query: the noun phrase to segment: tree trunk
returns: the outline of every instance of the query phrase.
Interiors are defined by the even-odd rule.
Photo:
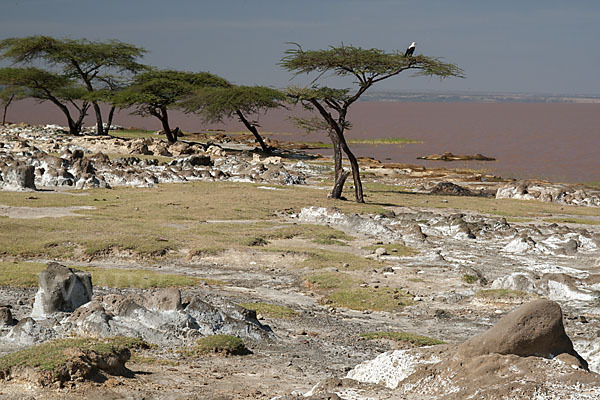
[[[74,124],[75,128],[77,132],[76,134],[80,134],[78,133],[82,131],[81,130],[83,124],[83,120],[86,115],[89,108],[89,103],[85,102],[82,105],[81,109],[79,109],[80,113],[78,119]]]
[[[12,94],[10,98],[7,101],[4,106],[3,112],[2,125],[4,126],[6,123],[6,118],[7,110],[10,105],[14,99],[16,95]]]
[[[236,110],[236,112],[240,120],[246,127],[254,136],[256,141],[260,144],[261,148],[265,153],[270,154],[271,154],[271,150],[267,147],[263,140],[261,136],[258,132],[255,126],[253,125],[248,121],[240,110]]]
[[[343,135],[338,134],[340,142],[342,148],[346,154],[351,164],[354,183],[355,189],[355,198],[356,202],[364,203],[364,199],[363,194],[362,185],[359,172],[359,167],[358,162],[356,158],[351,151],[347,144]]]
[[[97,102],[93,101],[92,103],[93,105],[96,117],[97,129],[97,134],[100,135],[104,135],[104,129],[102,119],[101,111],[99,106]]]
[[[173,136],[172,132],[170,128],[168,118],[168,114],[166,108],[161,108],[160,110],[160,114],[159,118],[161,121],[163,128],[163,130],[166,136],[169,143],[172,144],[176,142],[177,138]]]
[[[330,192],[329,198],[337,199],[341,199],[342,195],[343,187],[348,176],[349,176],[350,172],[345,170],[342,170],[338,177],[336,174],[336,178],[334,186],[331,193]]]
[[[113,105],[110,110],[109,112],[107,124],[106,130],[105,128],[103,132],[104,135],[108,135],[111,127],[115,109],[116,109],[116,106]]]
[[[329,196],[330,198],[337,199],[341,198],[342,189],[348,174],[343,178],[344,171],[342,165],[342,154],[340,144],[334,131],[329,129],[328,133],[331,141],[333,145],[334,163],[334,186]]]

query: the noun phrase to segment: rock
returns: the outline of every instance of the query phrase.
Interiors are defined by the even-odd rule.
[[[469,155],[456,155],[450,152],[446,152],[442,154],[436,154],[425,156],[416,157],[419,159],[427,160],[444,161],[467,161],[471,160],[480,161],[495,161],[495,158],[487,157],[481,154]]]
[[[572,342],[565,332],[563,323],[561,307],[555,302],[546,300],[537,300],[521,306],[514,311],[501,318],[492,328],[468,340],[458,347],[458,352],[461,357],[468,358],[491,353],[504,354],[512,354],[524,357],[531,356],[537,356],[551,359],[560,354],[565,353],[569,354],[579,359],[583,367],[587,370],[587,362],[574,350]]]
[[[473,193],[469,190],[453,183],[449,182],[441,182],[436,185],[430,190],[430,194],[445,195],[468,196],[473,196]]]
[[[512,198],[526,200],[535,200],[547,202],[588,206],[600,206],[600,192],[592,189],[583,189],[568,185],[562,184],[556,184],[542,181],[522,180],[521,181],[511,182],[497,189],[496,198]]]
[[[182,310],[183,308],[181,300],[181,294],[179,289],[175,288],[165,288],[160,290],[151,292],[145,296],[145,300],[142,305],[146,308],[150,310],[168,311],[171,310]]]
[[[5,190],[17,191],[30,190],[36,190],[35,181],[35,169],[33,166],[17,163],[3,168],[1,176],[3,183],[2,188]]]
[[[32,318],[44,318],[56,312],[72,312],[80,306],[90,301],[92,297],[92,289],[91,274],[89,273],[69,268],[57,263],[53,262],[39,275],[39,289],[36,295],[32,313]]]
[[[386,255],[388,254],[387,250],[383,247],[380,247],[375,250],[375,255],[378,257],[382,257],[380,256]]]
[[[17,322],[18,321],[14,320],[9,306],[0,306],[0,328],[3,327],[12,326],[16,324]]]
[[[201,155],[193,155],[191,156],[186,158],[181,161],[187,161],[193,166],[212,166],[213,164],[209,156]]]

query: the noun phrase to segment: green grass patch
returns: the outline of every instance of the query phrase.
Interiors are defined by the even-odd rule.
[[[589,182],[583,182],[582,184],[586,186],[587,187],[594,189],[600,190],[600,181],[593,181]]]
[[[418,335],[404,332],[388,331],[384,331],[382,332],[372,332],[360,334],[361,337],[368,340],[383,339],[387,339],[392,340],[398,342],[406,342],[410,343],[415,346],[419,347],[426,346],[431,346],[445,343],[443,341],[425,336]]]
[[[593,207],[574,207],[542,202],[453,196],[435,196],[436,201],[427,203],[433,196],[411,193],[400,187],[375,183],[365,183],[366,204],[327,199],[327,190],[320,191],[302,186],[286,187],[278,191],[267,191],[258,188],[258,184],[227,182],[189,182],[184,184],[166,184],[151,188],[133,188],[95,189],[65,193],[38,192],[34,193],[0,192],[0,204],[10,206],[47,207],[92,206],[96,209],[75,211],[78,216],[55,218],[25,219],[0,218],[0,256],[22,258],[48,258],[62,260],[80,257],[84,258],[110,256],[122,251],[134,257],[153,258],[186,257],[178,251],[189,248],[192,254],[214,254],[227,249],[246,249],[245,241],[258,237],[271,240],[299,237],[316,243],[335,246],[350,242],[353,238],[329,227],[305,224],[291,225],[279,223],[280,213],[297,212],[306,206],[336,207],[345,213],[376,214],[385,212],[386,207],[401,206],[409,207],[425,205],[468,210],[511,217],[549,216],[560,215],[566,218],[599,217],[600,210]],[[348,263],[368,268],[367,261],[360,261],[350,254],[319,254],[315,253],[307,259],[306,267]],[[353,196],[350,183],[343,194],[350,200]],[[226,222],[206,223],[207,220],[221,220]],[[447,199],[448,203],[439,203],[440,197]]]
[[[188,357],[201,357],[211,355],[218,355],[222,356],[235,355],[244,355],[250,353],[243,341],[243,340],[235,336],[218,334],[205,337],[198,340],[195,345],[184,348],[181,352]]]
[[[489,300],[500,299],[520,299],[524,298],[533,297],[533,295],[524,291],[508,289],[485,289],[477,292],[475,296],[480,298]]]
[[[405,138],[399,138],[393,137],[395,138],[384,138],[362,139],[348,139],[347,142],[353,144],[369,144],[373,145],[386,144],[386,145],[393,144],[397,145],[408,144],[415,144],[424,143],[421,141]]]
[[[60,367],[63,367],[69,358],[65,353],[67,349],[77,349],[84,352],[92,351],[100,355],[105,355],[121,351],[126,348],[131,349],[142,348],[148,346],[142,339],[118,336],[106,339],[86,338],[77,338],[59,339],[39,345],[4,356],[0,358],[0,373],[8,373],[13,367],[29,367],[38,368],[42,370],[53,371]]]
[[[465,274],[462,277],[462,281],[463,281],[469,284],[473,284],[478,281],[479,278],[475,275]]]
[[[288,307],[271,304],[267,303],[257,302],[255,303],[239,303],[239,305],[247,309],[256,311],[258,313],[271,318],[289,319],[298,315],[298,312]]]
[[[173,274],[165,274],[147,270],[133,269],[108,269],[92,267],[81,267],[77,266],[72,268],[92,273],[92,285],[120,288],[139,288],[143,289],[154,288],[196,286],[203,282],[211,284],[223,284],[219,281]],[[38,277],[40,273],[46,269],[46,264],[40,263],[16,262],[0,262],[0,286],[21,287],[34,287],[38,285]]]
[[[347,242],[354,240],[355,238],[331,227],[323,225],[301,224],[294,224],[292,225],[284,226],[270,232],[267,236],[268,239],[288,239],[297,238],[297,237],[310,240],[315,243],[329,245],[347,245]]]
[[[560,223],[580,224],[595,225],[600,225],[600,220],[594,220],[579,218],[545,218],[544,221],[551,223]]]
[[[398,256],[412,256],[419,253],[417,251],[409,247],[396,243],[388,244],[372,245],[363,247],[364,250],[374,251],[378,248],[385,248],[388,254]]]
[[[362,287],[360,281],[352,278],[346,274],[335,272],[326,272],[312,275],[306,277],[306,286],[323,295],[322,303],[330,305],[334,307],[344,307],[357,310],[395,311],[407,305],[411,304],[411,297],[404,291],[399,289],[387,287],[380,287],[376,288],[368,287]]]
[[[378,267],[382,265],[381,261],[367,259],[361,256],[358,256],[351,253],[306,247],[283,247],[267,246],[265,250],[273,252],[277,252],[296,255],[305,258],[294,265],[299,268],[305,268],[311,270],[317,270],[330,267],[337,268],[343,268],[349,270],[363,270]],[[347,267],[342,267],[346,264],[350,265]]]

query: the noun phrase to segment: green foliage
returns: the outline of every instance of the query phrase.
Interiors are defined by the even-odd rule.
[[[58,39],[48,36],[37,35],[20,38],[9,38],[0,41],[0,59],[11,59],[14,63],[42,65],[48,70],[61,69],[59,75],[70,80],[75,80],[81,84],[86,94],[83,98],[80,93],[76,98],[92,102],[95,108],[98,133],[107,133],[102,126],[102,118],[100,109],[97,102],[110,100],[113,92],[118,90],[124,86],[125,76],[116,76],[112,73],[122,74],[134,74],[149,68],[137,61],[146,52],[142,48],[115,40],[101,42],[82,39]],[[78,133],[85,111],[80,114],[79,126],[74,126],[67,111],[63,109],[69,120],[69,126],[72,134]],[[112,109],[109,115],[109,123],[112,116]]]
[[[4,356],[0,358],[0,375],[8,373],[13,367],[31,367],[38,368],[42,370],[52,371],[64,366],[69,359],[67,349],[75,349],[85,352],[93,352],[99,355],[106,355],[122,351],[124,349],[130,349],[143,348],[149,346],[141,339],[119,336],[105,339],[85,338],[78,338],[58,339]]]
[[[462,276],[462,280],[467,283],[470,284],[472,284],[478,281],[479,278],[475,275],[465,274]]]
[[[256,114],[262,111],[283,107],[284,101],[286,97],[284,93],[275,89],[263,86],[238,86],[233,85],[225,87],[207,88],[196,91],[182,102],[183,108],[190,112],[197,112],[208,122],[220,122],[224,119],[229,119],[235,116],[239,112],[245,115],[249,115]]]
[[[438,76],[442,78],[452,76],[463,77],[463,71],[454,64],[444,63],[437,58],[418,55],[405,57],[399,50],[389,53],[379,49],[364,49],[360,47],[341,45],[336,47],[332,46],[325,50],[303,50],[300,45],[293,43],[296,47],[285,51],[286,56],[282,59],[280,65],[284,68],[297,74],[316,72],[332,72],[340,76],[354,75],[358,77],[361,83],[369,81],[374,82],[390,77],[408,69],[416,69],[418,75]]]
[[[219,355],[223,356],[234,355],[245,355],[250,353],[243,341],[243,340],[235,336],[219,334],[220,335],[212,335],[199,339],[194,346],[187,347],[182,351],[185,356],[192,357],[200,357],[210,355]]]
[[[361,337],[367,340],[383,339],[387,339],[399,342],[408,342],[418,347],[425,346],[431,346],[445,343],[443,341],[425,336],[418,335],[404,332],[388,331],[381,332],[372,332],[360,334]]]
[[[14,88],[21,88],[24,95],[43,101],[51,100],[55,99],[71,101],[83,98],[86,92],[85,88],[77,84],[75,80],[66,76],[46,71],[39,68],[32,67],[22,68],[0,68],[0,85],[8,85]]]
[[[203,87],[210,87],[225,86],[229,85],[227,81],[217,76],[207,72],[198,72],[200,73],[170,70],[152,70],[136,75],[131,85],[116,94],[113,99],[113,103],[123,108],[135,106],[136,110],[135,113],[141,115],[156,115],[160,113],[163,108],[172,107],[185,96],[189,95],[194,91]]]
[[[115,40],[110,40],[105,42],[91,41],[84,39],[58,39],[48,36],[39,35],[20,38],[10,38],[0,41],[0,51],[2,51],[2,58],[12,59],[15,63],[30,63],[40,59],[50,65],[62,67],[65,73],[69,75],[79,75],[83,73],[92,76],[97,77],[101,70],[110,69],[120,72],[128,71],[135,72],[142,70],[146,67],[136,61],[147,51],[142,48]]]
[[[282,306],[266,303],[256,302],[258,303],[240,303],[239,305],[247,309],[256,311],[257,313],[268,317],[275,318],[288,319],[297,316],[298,312],[288,307]]]

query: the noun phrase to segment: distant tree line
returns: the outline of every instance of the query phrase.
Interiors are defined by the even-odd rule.
[[[309,87],[293,86],[283,90],[262,86],[246,86],[236,85],[212,73],[162,70],[141,63],[141,59],[146,52],[143,48],[115,40],[105,42],[54,38],[47,36],[31,36],[20,38],[9,38],[0,41],[0,59],[11,60],[14,66],[0,68],[0,103],[3,107],[2,123],[5,124],[7,108],[16,101],[27,98],[55,104],[66,117],[70,135],[81,134],[83,120],[91,108],[95,111],[97,135],[108,135],[116,108],[131,109],[133,113],[144,116],[152,116],[160,120],[166,138],[171,144],[178,140],[178,129],[171,129],[168,113],[172,108],[199,115],[205,122],[218,122],[236,117],[252,134],[265,153],[271,152],[259,133],[252,115],[291,104],[300,105],[314,114],[311,118],[291,117],[298,126],[308,131],[326,131],[333,145],[335,180],[330,197],[339,199],[349,172],[344,170],[342,162],[344,153],[350,163],[353,178],[356,202],[364,202],[358,162],[345,140],[345,133],[351,126],[347,116],[349,107],[377,82],[393,77],[406,70],[415,70],[417,75],[448,77],[462,77],[463,71],[455,65],[422,55],[408,55],[398,51],[391,53],[380,50],[341,45],[323,50],[305,50],[299,45],[294,44],[281,61],[280,66],[295,74],[319,74]],[[318,83],[324,73],[353,77],[356,90],[331,88]],[[111,105],[107,116],[103,116],[99,103]]]

